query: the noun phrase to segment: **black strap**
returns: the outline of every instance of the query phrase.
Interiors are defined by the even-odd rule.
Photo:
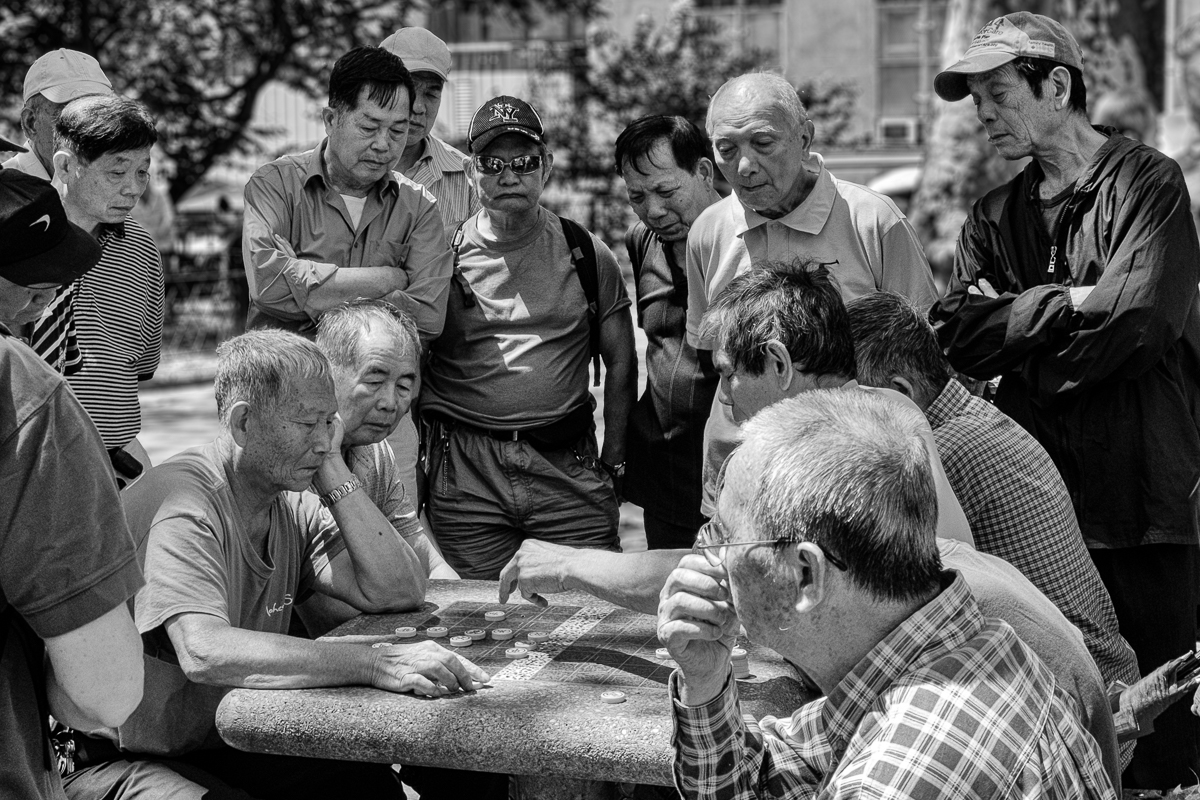
[[[640,223],[631,227],[626,231],[625,242],[627,253],[630,259],[635,280],[635,288],[640,286],[640,278],[643,267],[648,257],[653,238],[653,234],[647,226]],[[637,310],[637,326],[644,328],[642,307],[639,302]]]
[[[464,275],[459,264],[460,251],[464,238],[464,230],[465,221],[459,223],[452,238],[451,245],[453,256],[453,267],[452,280],[459,288],[463,296],[464,308],[469,308],[475,305],[475,300],[473,290]]]
[[[598,273],[595,248],[590,236],[579,224],[565,217],[560,217],[560,222],[571,256],[572,262],[585,294],[589,326],[589,350],[593,364],[594,378],[594,386],[600,386],[600,329],[598,303],[599,299]]]
[[[37,710],[42,731],[44,767],[48,771],[56,770],[50,759],[51,742],[50,719],[50,711],[44,669],[44,644],[26,621],[11,604],[7,604],[0,612],[0,658],[2,658],[10,631],[21,637],[25,657],[34,688]]]

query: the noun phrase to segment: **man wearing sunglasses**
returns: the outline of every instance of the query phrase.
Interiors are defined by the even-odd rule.
[[[1006,622],[984,615],[964,574],[944,570],[935,533],[938,506],[921,413],[864,391],[817,390],[773,404],[743,426],[743,441],[730,459],[716,510],[722,525],[717,546],[685,557],[666,582],[659,611],[659,635],[680,667],[669,681],[675,719],[675,778],[684,797],[784,798],[822,796],[1115,798],[1117,794],[1097,747],[1058,678]],[[740,625],[751,639],[799,665],[824,694],[785,718],[743,719],[729,657]]]
[[[614,483],[623,469],[626,423],[637,383],[629,298],[615,258],[603,242],[539,205],[553,163],[540,117],[531,105],[515,97],[501,96],[482,104],[468,127],[469,173],[483,208],[453,235],[455,264],[444,332],[431,348],[422,401],[430,525],[447,561],[464,578],[495,579],[525,538],[617,551],[618,506]],[[597,451],[593,401],[587,385],[594,335],[604,366],[604,449]],[[591,269],[594,301],[583,283]]]

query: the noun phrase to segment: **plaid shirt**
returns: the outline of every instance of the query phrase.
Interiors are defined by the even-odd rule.
[[[675,700],[676,785],[685,798],[921,798],[1116,798],[1094,740],[1081,728],[1073,702],[1056,684],[1052,674],[1003,621],[983,618],[963,578],[948,572],[942,592],[878,643],[829,695],[804,705],[788,719],[764,718],[761,725],[739,715],[736,683],[704,707],[688,708]],[[676,699],[678,672],[670,684]]]
[[[947,477],[970,524],[977,549],[1010,562],[1041,590],[1084,635],[1085,642],[1107,685],[1117,680],[1130,684],[1140,679],[1135,653],[1120,635],[1111,599],[1087,552],[1066,486],[1044,448],[1017,423],[989,403],[968,393],[955,379],[950,381],[926,412]]]

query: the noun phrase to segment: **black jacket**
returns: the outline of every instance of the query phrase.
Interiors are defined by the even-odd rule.
[[[1062,209],[1052,242],[1035,201],[1043,172],[1035,161],[1009,183],[978,200],[960,235],[952,280],[946,294],[929,312],[953,367],[977,379],[1002,375],[996,405],[1027,428],[1049,451],[1070,490],[1084,537],[1090,547],[1123,547],[1154,543],[1197,543],[1200,458],[1200,249],[1184,179],[1177,164],[1157,151],[1102,128],[1109,136]],[[967,288],[985,277],[1001,296],[995,299],[968,294]],[[1078,309],[1071,304],[1068,288],[1096,286]]]

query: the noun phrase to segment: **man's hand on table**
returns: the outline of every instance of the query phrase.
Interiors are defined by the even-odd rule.
[[[680,701],[689,706],[703,705],[719,694],[730,672],[730,655],[739,624],[728,588],[728,579],[722,564],[710,562],[706,555],[693,554],[685,556],[667,580],[660,595],[658,634],[660,641],[667,647],[683,674]]]
[[[426,641],[409,645],[397,645],[373,649],[377,659],[373,669],[372,686],[397,693],[410,692],[417,695],[435,697],[462,691],[473,691],[490,680],[490,676],[478,666],[435,643]]]
[[[506,603],[514,590],[518,589],[525,600],[543,607],[549,605],[540,593],[559,593],[569,590],[564,581],[570,560],[577,557],[581,551],[576,548],[548,543],[533,539],[526,539],[521,545],[517,553],[503,569],[499,577],[499,603]]]

